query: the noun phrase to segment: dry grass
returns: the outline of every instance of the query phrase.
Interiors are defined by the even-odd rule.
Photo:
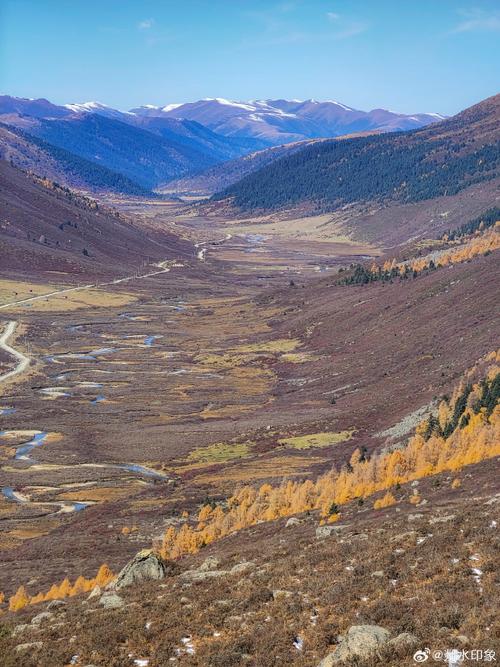
[[[4,279],[0,279],[0,305],[14,301],[28,298],[49,293],[59,289],[63,289],[65,287],[60,285],[42,284],[21,281],[17,281]]]
[[[235,348],[238,352],[244,352],[254,353],[263,352],[280,353],[291,352],[301,345],[300,340],[294,339],[282,338],[260,343],[255,343],[246,345],[242,345]]]
[[[345,430],[347,431],[335,432],[325,432],[310,434],[302,436],[297,436],[280,439],[278,442],[286,447],[301,450],[327,447],[345,442],[351,438],[355,431],[353,430]]]
[[[238,404],[226,405],[219,407],[208,407],[203,409],[199,414],[202,419],[217,419],[228,418],[245,413],[253,412],[260,405],[243,405],[236,403]]]
[[[197,475],[195,479],[197,484],[209,484],[217,486],[225,485],[228,481],[232,484],[242,482],[250,482],[273,477],[280,478],[307,474],[310,469],[312,461],[310,457],[288,456],[282,456],[265,460],[261,459],[255,459],[237,466],[226,468],[223,473],[203,474]],[[314,463],[321,463],[323,459],[314,459]]]
[[[137,491],[142,488],[143,485],[135,484],[133,485],[127,485],[126,487],[112,486],[102,486],[94,488],[88,488],[75,491],[69,491],[61,493],[57,495],[57,500],[78,501],[104,502],[108,501],[112,501],[130,496],[135,486]]]
[[[19,313],[27,310],[36,312],[69,311],[91,307],[120,307],[130,303],[137,298],[132,294],[121,292],[116,293],[105,289],[91,288],[59,294],[50,294],[64,289],[71,286],[44,284],[39,284],[21,281],[0,280],[0,305],[31,298],[46,295],[46,297],[12,306],[3,310],[7,312]]]
[[[425,491],[431,502],[417,518],[391,507],[377,514],[354,505],[347,509],[332,536],[318,540],[315,535],[319,518],[314,514],[302,516],[300,525],[285,528],[285,520],[258,525],[207,548],[205,552],[182,560],[163,583],[147,582],[120,591],[126,606],[119,610],[103,610],[97,600],[68,599],[68,604],[51,611],[56,615],[49,623],[29,626],[21,636],[12,637],[11,628],[46,609],[43,604],[3,618],[0,647],[5,667],[18,667],[21,655],[14,649],[19,643],[40,641],[44,643],[21,654],[23,667],[63,667],[77,654],[82,665],[121,667],[143,657],[153,667],[174,663],[191,667],[231,667],[247,664],[253,667],[312,667],[333,650],[351,625],[378,624],[388,629],[392,636],[409,632],[417,637],[418,647],[478,649],[500,650],[500,626],[496,605],[497,538],[490,524],[499,514],[488,496],[468,502],[477,480],[471,479],[467,493],[434,504],[434,492]],[[354,667],[396,667],[413,664],[414,645],[398,647],[386,646],[374,657],[350,663]],[[217,556],[222,575],[193,584],[182,577],[183,571],[198,567],[207,556]],[[247,562],[245,572],[229,573],[234,564]],[[481,568],[481,590],[473,575],[472,566]],[[195,652],[187,654],[182,637],[189,637]],[[299,651],[294,644],[299,637],[303,643]],[[443,664],[429,660],[429,665]]]
[[[220,463],[236,459],[244,458],[249,455],[250,448],[253,443],[216,443],[206,447],[198,448],[191,452],[187,457],[189,461],[200,462]]]
[[[297,353],[286,353],[281,356],[281,360],[288,363],[295,363],[293,364],[301,363],[314,362],[322,357],[313,353],[307,352],[299,352]]]
[[[195,361],[200,364],[217,369],[232,368],[259,360],[260,357],[264,357],[273,354],[290,353],[300,346],[301,342],[297,339],[277,339],[275,340],[236,346],[224,351],[213,351],[200,354],[195,357]]]

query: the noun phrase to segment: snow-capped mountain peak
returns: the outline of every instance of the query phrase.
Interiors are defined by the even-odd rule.
[[[184,104],[168,104],[157,109],[142,107],[131,111],[142,116],[149,115],[166,116],[178,119],[195,121],[222,135],[246,138],[256,138],[275,145],[304,139],[319,137],[330,137],[361,132],[374,131],[412,130],[443,119],[439,114],[401,114],[381,109],[374,109],[368,112],[358,110],[333,99],[322,101],[312,98],[306,100],[292,99],[253,99],[246,101],[235,101],[220,97],[215,97]]]
[[[182,106],[182,103],[172,103],[162,107],[161,106],[161,111],[166,112],[168,112],[178,108]],[[160,107],[155,107],[159,109],[160,109]]]
[[[215,102],[221,105],[244,109],[244,110],[249,111],[255,111],[255,107],[248,103],[234,101],[228,100],[224,98],[217,97],[215,98],[204,98],[204,102]]]
[[[64,107],[74,112],[86,112],[88,113],[95,112],[98,110],[111,109],[111,107],[96,101],[88,101],[90,102],[77,103],[65,104]]]
[[[121,119],[125,116],[134,115],[129,111],[124,111],[118,110],[97,101],[90,101],[88,102],[64,104],[64,108],[74,113],[86,113],[90,114],[94,113],[111,118]]]
[[[219,96],[186,103],[168,103],[164,105],[147,104],[127,111],[120,111],[98,101],[76,102],[58,106],[43,99],[32,100],[0,96],[0,105],[4,114],[15,113],[42,118],[68,118],[76,114],[91,122],[93,114],[144,128],[153,128],[156,133],[167,130],[180,121],[193,121],[222,136],[253,142],[257,141],[261,147],[268,145],[278,145],[313,138],[324,138],[376,131],[390,131],[413,130],[445,119],[439,112],[404,114],[381,108],[373,109],[367,112],[353,108],[333,99],[322,101],[312,98],[306,100],[292,99],[255,99],[244,101],[234,101]]]

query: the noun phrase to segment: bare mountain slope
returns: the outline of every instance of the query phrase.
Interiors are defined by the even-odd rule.
[[[190,245],[167,233],[158,239],[154,239],[117,213],[109,209],[99,207],[96,202],[59,186],[48,180],[28,175],[0,160],[0,190],[1,206],[0,229],[0,250],[2,258],[2,269],[4,273],[24,273],[32,277],[44,272],[54,270],[67,273],[69,278],[75,274],[93,275],[106,274],[133,270],[145,261],[163,260],[175,257],[190,251]]]

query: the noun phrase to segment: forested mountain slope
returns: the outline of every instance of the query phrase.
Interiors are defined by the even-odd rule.
[[[230,198],[236,207],[245,210],[278,210],[306,205],[310,208],[322,211],[334,210],[350,203],[368,201],[414,202],[445,195],[452,195],[471,185],[494,179],[499,173],[500,143],[500,94],[482,102],[452,118],[423,129],[407,133],[388,134],[317,143],[282,158],[248,176],[214,196],[215,200]]]
[[[11,128],[25,133],[24,139],[36,145],[24,153],[21,162],[11,135],[3,135],[0,144],[3,156],[8,154],[17,166],[43,174],[37,166],[51,162],[60,181],[69,185],[97,191],[109,191],[140,195],[173,180],[197,174],[228,160],[235,160],[252,152],[276,145],[282,150],[281,144],[313,138],[343,135],[349,132],[371,131],[389,131],[414,128],[436,122],[441,117],[437,114],[418,114],[409,116],[379,109],[366,113],[335,102],[297,101],[279,100],[246,104],[229,102],[220,98],[164,107],[141,107],[128,111],[121,111],[97,102],[57,105],[45,99],[27,99],[2,95],[0,99],[0,122]],[[227,177],[217,171],[207,175],[211,193],[232,183],[277,155],[269,153],[266,158],[258,158],[252,162],[232,165]]]
[[[205,168],[217,162],[221,157],[200,150],[184,141],[177,141],[171,137],[167,138],[97,114],[86,114],[60,120],[38,120],[25,127],[25,132],[40,139],[53,146],[71,153],[93,163],[119,173],[148,190],[160,183],[193,170]]]
[[[224,137],[195,121],[164,117],[147,117],[116,111],[100,105],[89,106],[86,111],[56,106],[44,100],[29,101],[3,96],[0,100],[0,155],[22,168],[44,175],[55,176],[62,183],[95,191],[110,191],[136,195],[150,194],[151,189],[172,179],[206,169],[225,160],[230,160],[257,149],[263,148],[268,144],[255,139]]]
[[[171,181],[160,191],[169,192],[180,192],[210,195],[228,187],[237,182],[247,175],[263,167],[284,156],[290,155],[311,144],[311,143],[323,140],[313,140],[290,143],[268,148],[219,164],[199,173]]]

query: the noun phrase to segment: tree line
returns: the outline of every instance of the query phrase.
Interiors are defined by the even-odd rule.
[[[337,521],[340,515],[339,506],[354,500],[363,503],[366,498],[381,491],[387,491],[383,498],[375,500],[375,509],[385,507],[395,502],[391,489],[402,484],[447,471],[454,472],[468,465],[500,455],[500,350],[490,354],[467,373],[450,398],[444,397],[439,406],[438,416],[422,420],[407,445],[389,452],[383,451],[368,457],[364,451],[356,449],[348,463],[339,471],[334,469],[315,480],[296,481],[286,480],[276,487],[266,483],[257,489],[249,484],[241,487],[227,501],[226,506],[209,504],[203,505],[194,521],[184,523],[179,529],[169,526],[159,547],[162,557],[172,559],[196,552],[204,546],[225,536],[263,521],[270,521],[307,511],[319,510],[323,521]],[[469,384],[469,377],[482,371],[485,377],[473,384]]]
[[[413,202],[445,195],[453,195],[467,186],[493,178],[497,175],[500,152],[500,142],[472,149],[449,138],[428,139],[417,131],[320,142],[281,158],[253,173],[213,196],[213,200],[232,198],[236,206],[245,210],[272,210],[292,208],[306,202],[312,203],[316,212],[331,211],[349,203],[377,200],[394,200],[402,202]]]

